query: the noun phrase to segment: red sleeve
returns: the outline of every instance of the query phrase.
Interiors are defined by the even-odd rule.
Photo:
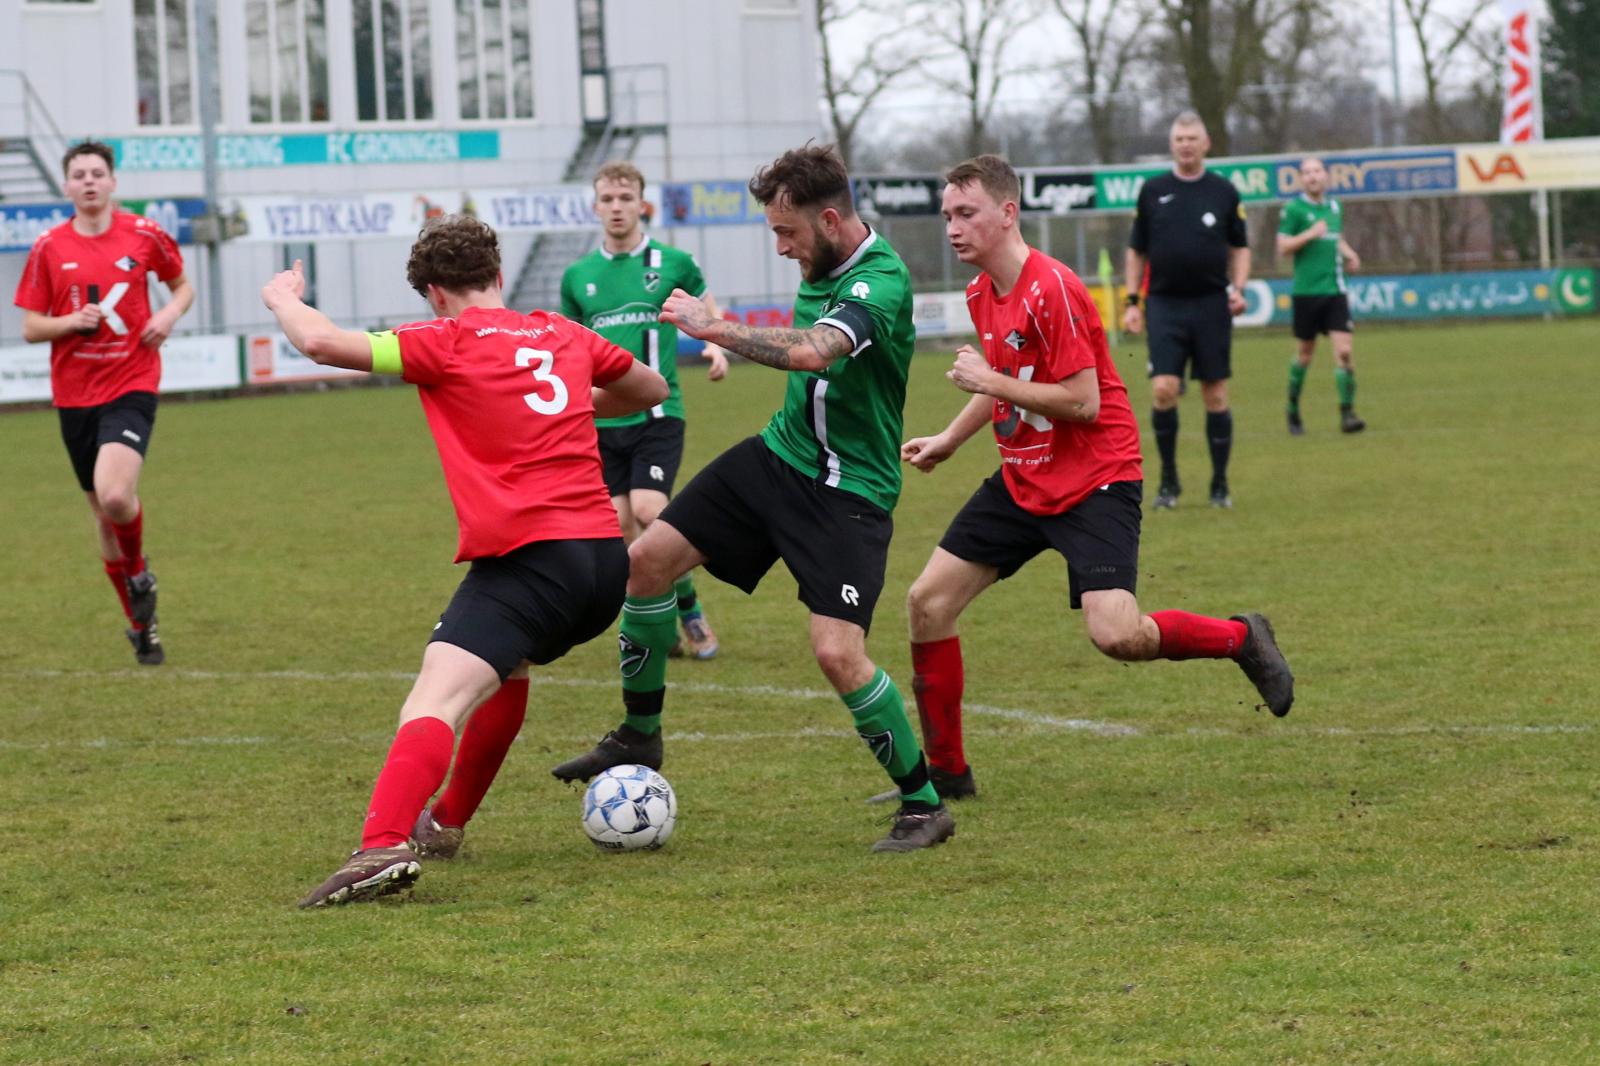
[[[592,381],[594,385],[602,387],[617,380],[627,373],[636,359],[632,354],[612,343],[586,327],[572,323],[580,332],[586,342],[593,367]]]
[[[445,377],[454,347],[457,322],[453,319],[443,318],[400,326],[393,330],[400,345],[403,380],[420,385],[436,384]]]
[[[52,277],[48,268],[46,250],[47,242],[42,240],[37,242],[31,251],[18,284],[14,301],[16,306],[25,310],[48,314],[52,306],[53,294]]]
[[[1056,381],[1061,381],[1080,371],[1097,366],[1096,336],[1103,336],[1097,309],[1082,288],[1081,283],[1075,283],[1055,267],[1045,272],[1041,281],[1042,295],[1037,323],[1050,355],[1050,365]]]
[[[151,237],[155,256],[151,269],[162,282],[169,283],[183,273],[184,266],[182,254],[175,240],[157,224],[147,220],[147,231]]]

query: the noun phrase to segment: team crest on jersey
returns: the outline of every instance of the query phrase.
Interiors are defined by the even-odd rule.
[[[597,288],[596,284],[591,282],[586,284],[585,288],[587,296],[594,297],[597,293]]]
[[[1006,344],[1010,345],[1015,350],[1020,351],[1026,345],[1026,336],[1017,330],[1013,329],[1007,335],[1004,339]]]
[[[138,262],[130,256],[125,255],[113,263],[122,271],[127,272],[131,271],[138,266]]]
[[[1203,213],[1201,220],[1207,228],[1214,226],[1217,220],[1215,215],[1212,212],[1208,211],[1204,214]]]
[[[866,299],[870,294],[871,290],[867,282],[863,281],[857,281],[851,286],[850,293],[857,299]]]
[[[654,270],[647,270],[643,275],[643,283],[644,287],[647,292],[655,292],[660,286],[662,279],[660,273]]]

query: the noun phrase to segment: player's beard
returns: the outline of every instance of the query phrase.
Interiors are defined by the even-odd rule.
[[[819,224],[813,224],[813,232],[815,240],[813,257],[805,274],[806,281],[817,282],[826,278],[830,272],[837,267],[844,257],[837,245],[828,238]]]

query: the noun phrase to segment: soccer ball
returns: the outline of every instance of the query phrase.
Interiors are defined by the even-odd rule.
[[[672,787],[659,773],[644,766],[627,764],[606,769],[590,783],[583,797],[582,827],[597,848],[608,851],[653,850],[662,847],[671,836],[676,822],[677,802]]]

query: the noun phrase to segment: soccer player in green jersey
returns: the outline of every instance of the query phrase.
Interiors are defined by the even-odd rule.
[[[896,685],[868,656],[864,643],[884,577],[894,507],[900,492],[899,449],[907,376],[915,338],[909,273],[897,253],[856,214],[845,164],[831,147],[809,145],[786,153],[754,176],[749,190],[763,206],[779,255],[797,261],[804,277],[794,305],[793,328],[755,328],[722,319],[687,291],[675,291],[662,307],[662,318],[685,332],[788,374],[784,404],[761,433],[733,446],[700,472],[630,548],[630,573],[620,646],[625,722],[590,751],[553,769],[560,780],[584,780],[609,767],[630,762],[660,768],[666,653],[672,642],[673,580],[696,565],[749,593],[780,558],[797,580],[800,600],[808,607],[811,645],[818,664],[851,713],[858,733],[896,785],[901,803],[892,828],[873,850],[899,852],[940,844],[954,833],[955,823],[930,782],[928,767]]]
[[[1336,363],[1334,375],[1339,398],[1341,431],[1352,434],[1365,429],[1365,422],[1354,412],[1355,378],[1352,356],[1353,324],[1347,296],[1344,271],[1359,269],[1360,258],[1343,237],[1341,204],[1326,192],[1327,172],[1321,160],[1312,156],[1303,161],[1299,169],[1304,195],[1284,205],[1276,243],[1279,256],[1293,255],[1293,330],[1298,350],[1290,365],[1287,416],[1289,432],[1297,436],[1305,432],[1298,403],[1319,333],[1328,334]]]
[[[603,228],[602,246],[574,263],[564,273],[560,288],[560,312],[592,329],[665,377],[671,390],[666,402],[625,417],[596,419],[604,476],[626,540],[631,543],[660,513],[668,501],[682,458],[685,432],[684,409],[676,370],[677,329],[659,320],[660,305],[677,287],[702,298],[717,318],[721,314],[692,255],[652,239],[642,229],[644,176],[628,162],[609,162],[594,177],[595,209]],[[719,650],[716,636],[706,620],[691,577],[687,573],[677,581],[678,614],[684,637],[674,645],[674,656],[685,650],[696,659],[711,659]],[[727,372],[727,358],[716,345],[706,345],[710,380],[721,380]]]

